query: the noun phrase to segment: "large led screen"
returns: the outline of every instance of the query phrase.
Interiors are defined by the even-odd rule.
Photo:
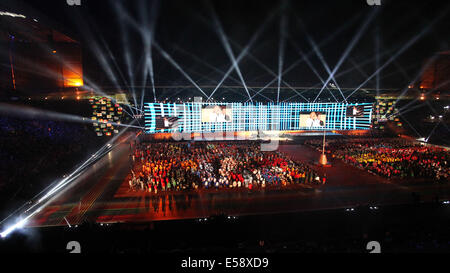
[[[326,118],[326,114],[323,114],[319,112],[313,111],[309,113],[301,113],[300,116],[300,127],[313,128],[323,127],[325,126]]]
[[[231,122],[232,116],[232,110],[231,108],[224,105],[205,105],[202,107],[201,118],[202,122]]]
[[[344,103],[282,103],[278,104],[270,103],[213,103],[190,102],[181,104],[167,103],[148,103],[144,104],[145,114],[145,133],[188,132],[230,132],[283,131],[311,131],[334,130],[369,130],[371,127],[373,104],[369,103],[350,104]]]

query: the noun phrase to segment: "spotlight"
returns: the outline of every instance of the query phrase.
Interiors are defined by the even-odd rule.
[[[427,142],[427,141],[423,136],[422,138],[418,138],[417,141],[422,142]]]
[[[23,228],[27,221],[27,218],[23,219],[22,219],[15,224],[11,226],[1,233],[0,232],[0,236],[3,238],[6,238],[10,233],[17,229],[19,229]]]

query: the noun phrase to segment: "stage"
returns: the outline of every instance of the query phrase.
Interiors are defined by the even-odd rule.
[[[450,187],[443,185],[439,186],[429,184],[403,185],[399,182],[385,179],[331,158],[332,167],[325,168],[314,166],[321,176],[326,175],[326,184],[303,184],[262,190],[258,189],[249,190],[244,188],[217,190],[213,189],[185,192],[158,192],[158,194],[130,190],[127,179],[132,165],[129,144],[120,144],[89,168],[83,175],[78,178],[48,206],[27,222],[27,226],[32,227],[78,225],[86,221],[103,223],[155,221],[168,220],[202,218],[217,214],[234,215],[234,216],[268,214],[355,207],[361,205],[403,204],[412,202],[412,192],[419,192],[423,201],[431,201],[437,197],[448,198],[450,194]],[[302,145],[280,145],[279,150],[297,160],[308,162],[317,161],[320,153],[312,148]]]

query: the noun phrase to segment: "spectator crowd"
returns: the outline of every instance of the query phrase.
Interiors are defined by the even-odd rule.
[[[60,178],[84,158],[90,149],[95,150],[99,143],[91,127],[87,125],[47,120],[34,120],[5,117],[0,117],[0,195],[5,203],[12,200],[19,203],[29,199],[39,192],[55,179]]]

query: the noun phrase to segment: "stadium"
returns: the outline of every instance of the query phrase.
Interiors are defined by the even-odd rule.
[[[281,253],[448,253],[450,249],[450,121],[450,90],[449,3],[436,1],[233,1],[137,1],[36,1],[16,0],[0,2],[1,63],[0,110],[0,236],[0,253],[105,253],[178,254],[199,253],[205,258],[214,253],[257,253],[268,256]],[[182,269],[183,260],[175,255],[167,260],[176,271]]]

